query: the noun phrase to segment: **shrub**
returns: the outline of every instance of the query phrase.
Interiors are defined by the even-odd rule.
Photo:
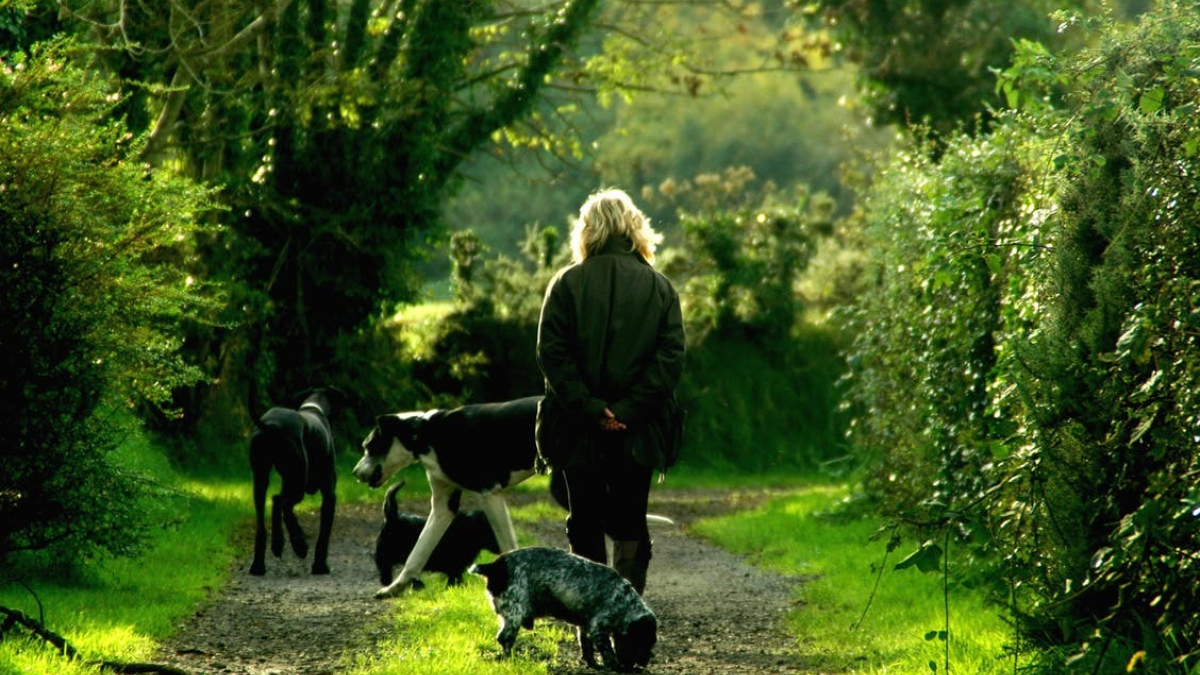
[[[1195,542],[1200,533],[1197,453],[1199,358],[1195,299],[1200,283],[1200,192],[1194,186],[1200,160],[1200,129],[1195,112],[1200,86],[1194,75],[1200,56],[1200,21],[1194,0],[1162,8],[1132,30],[1105,20],[1098,47],[1060,58],[1026,43],[998,86],[1023,109],[1003,114],[987,137],[950,139],[936,161],[920,147],[883,165],[860,214],[880,265],[877,286],[865,295],[856,315],[850,391],[858,412],[852,432],[872,490],[896,516],[923,529],[952,534],[990,562],[1024,637],[1040,650],[1037,664],[1047,671],[1087,672],[1189,672],[1200,653],[1196,607],[1200,602]]]
[[[178,357],[180,325],[197,319],[212,303],[188,272],[190,245],[208,201],[208,194],[190,183],[150,171],[136,160],[139,142],[118,125],[103,121],[114,103],[102,81],[72,66],[69,44],[57,43],[36,49],[31,59],[16,53],[0,64],[0,222],[6,223],[0,246],[0,315],[0,350],[7,360],[0,381],[0,549],[0,560],[15,551],[61,546],[70,561],[102,552],[122,554],[134,552],[147,525],[141,498],[152,489],[148,482],[114,465],[109,456],[123,433],[114,420],[129,417],[121,412],[141,403],[160,404],[168,400],[173,387],[197,381],[201,375]]]

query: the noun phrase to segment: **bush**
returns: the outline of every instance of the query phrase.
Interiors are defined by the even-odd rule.
[[[1194,182],[1200,167],[1200,126],[1197,121],[1200,8],[1193,0],[1147,15],[1135,30],[1103,21],[1100,45],[1075,56],[1055,57],[1037,45],[1022,44],[1014,68],[1000,78],[1000,89],[1024,109],[1001,115],[989,136],[950,138],[937,157],[921,146],[884,164],[860,214],[878,266],[878,285],[865,295],[856,315],[850,392],[857,412],[851,437],[866,468],[867,486],[900,520],[956,537],[989,564],[1027,643],[1039,649],[1038,665],[1047,671],[1113,673],[1140,666],[1147,672],[1189,672],[1200,654],[1200,580],[1194,549],[1200,526],[1197,489],[1200,365],[1195,298],[1200,285],[1200,194]]]
[[[152,490],[149,482],[116,466],[109,458],[123,432],[114,421],[135,405],[167,402],[173,387],[195,382],[201,375],[178,357],[180,325],[197,319],[212,303],[187,271],[197,222],[208,205],[208,194],[191,184],[150,170],[136,160],[139,144],[121,126],[103,121],[114,103],[102,81],[73,67],[69,45],[59,42],[36,50],[30,59],[16,53],[0,66],[0,221],[7,223],[0,244],[0,315],[0,350],[6,358],[0,389],[0,560],[15,551],[60,547],[69,561],[100,553],[133,553],[147,527],[142,498]]]

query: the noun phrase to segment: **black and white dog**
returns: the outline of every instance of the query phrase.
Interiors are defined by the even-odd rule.
[[[331,412],[330,398],[339,392],[333,388],[315,388],[296,395],[301,402],[296,409],[281,407],[271,408],[258,419],[250,443],[249,458],[253,473],[253,495],[256,513],[256,529],[253,561],[249,573],[253,575],[265,575],[264,557],[267,535],[265,525],[265,500],[272,468],[281,476],[281,491],[272,498],[271,550],[279,558],[283,553],[285,525],[294,553],[302,558],[308,553],[307,541],[294,513],[294,507],[307,494],[321,493],[320,525],[311,569],[313,574],[328,574],[327,554],[336,501],[335,445],[328,417]]]
[[[380,487],[399,471],[416,462],[423,464],[431,489],[431,512],[399,575],[375,595],[382,598],[399,594],[418,577],[456,515],[450,503],[457,492],[477,492],[501,551],[512,551],[518,544],[504,495],[505,489],[533,476],[537,452],[534,438],[537,404],[541,397],[533,396],[506,402],[465,405],[454,409],[381,415],[362,445],[364,454],[353,470],[355,477],[375,488]]]
[[[483,550],[499,553],[499,544],[484,512],[480,511],[460,512],[457,495],[450,500],[450,507],[457,515],[433,551],[423,570],[444,573],[450,586],[460,584],[465,572]],[[428,519],[412,514],[399,512],[394,495],[405,483],[401,481],[388,488],[383,507],[385,522],[376,540],[374,559],[383,587],[393,582],[393,568],[407,559]],[[416,586],[421,581],[414,579],[412,583]]]
[[[486,591],[500,620],[500,629],[496,637],[506,655],[511,652],[520,628],[532,629],[535,618],[551,617],[576,625],[582,658],[592,668],[600,667],[595,658],[598,651],[606,668],[627,672],[646,667],[657,639],[657,619],[631,584],[611,568],[556,548],[531,547],[505,553],[490,563],[474,565],[469,572],[486,577]]]

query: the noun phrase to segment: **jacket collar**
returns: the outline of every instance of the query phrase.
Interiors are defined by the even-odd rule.
[[[634,250],[633,243],[629,237],[623,236],[616,236],[609,238],[597,253],[596,255],[629,255],[637,257],[639,260],[643,257]]]

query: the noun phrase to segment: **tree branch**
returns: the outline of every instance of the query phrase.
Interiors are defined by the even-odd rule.
[[[561,59],[570,45],[574,43],[586,24],[588,17],[598,4],[598,0],[576,0],[563,6],[541,40],[537,40],[531,45],[527,64],[505,91],[489,108],[471,113],[447,136],[446,149],[436,162],[437,176],[446,176],[475,148],[484,142],[492,133],[517,119],[526,113],[545,84],[546,76]]]
[[[151,161],[160,154],[172,128],[180,115],[184,103],[192,85],[184,80],[191,66],[187,66],[190,57],[180,49],[179,63],[172,79],[171,85],[162,109],[149,135],[147,143],[141,154],[141,159]],[[276,0],[275,6],[262,14],[223,44],[195,53],[193,57],[197,66],[203,65],[234,50],[258,35],[274,22],[288,7],[295,0]],[[193,75],[190,79],[195,82],[197,76]]]
[[[4,620],[0,624],[0,637],[17,625],[54,647],[61,655],[69,660],[80,659],[80,653],[63,637],[45,627],[42,623],[27,616],[20,611],[0,606],[0,615],[4,615]],[[189,675],[188,672],[165,664],[147,663],[129,663],[101,660],[89,662],[104,670],[123,674],[160,675]]]

